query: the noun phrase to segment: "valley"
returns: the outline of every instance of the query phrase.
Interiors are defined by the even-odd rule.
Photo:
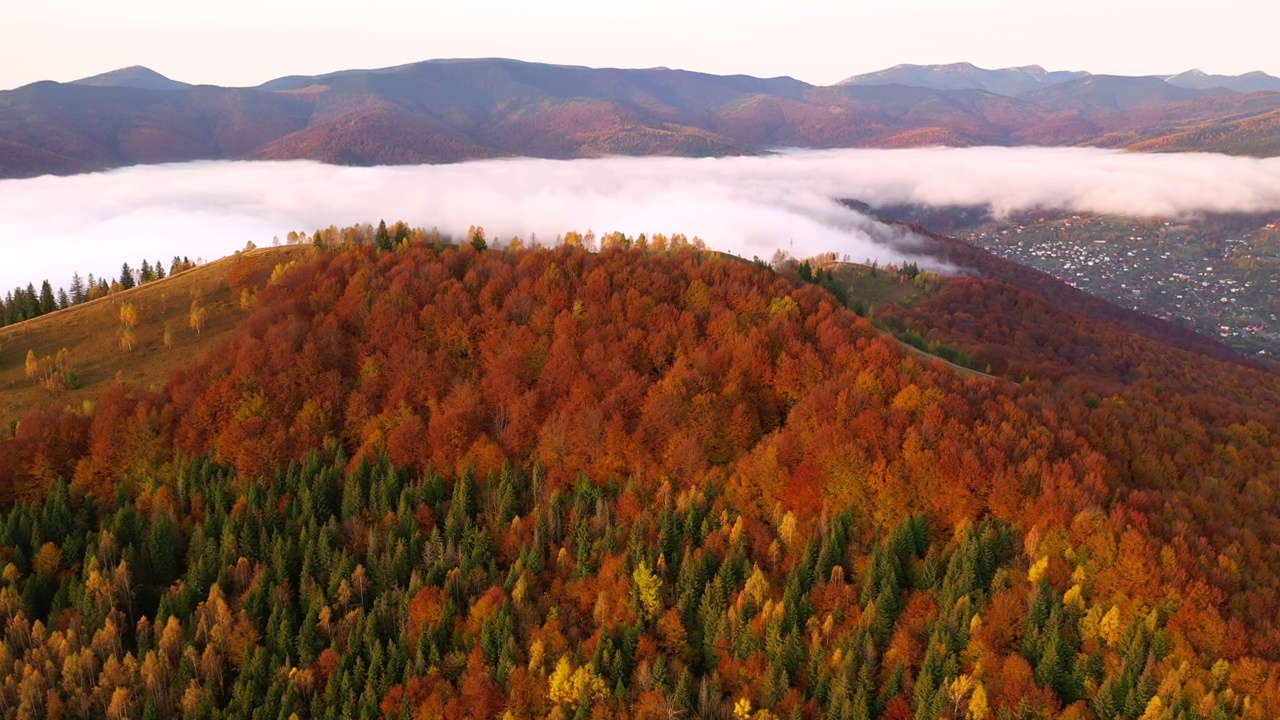
[[[1213,227],[1213,223],[1157,221],[1144,222],[1117,218],[1085,218],[1074,215],[1057,221],[984,228],[960,236],[1006,258],[1055,274],[1068,283],[1116,303],[1188,326],[1206,335],[1216,335],[1240,351],[1265,356],[1280,355],[1280,234],[1275,221],[1225,233]]]
[[[1220,340],[1243,353],[1269,359],[1280,352],[1280,215],[1208,215],[1184,220],[1126,217],[1051,211],[1021,212],[998,220],[981,208],[946,209],[897,206],[878,210],[885,217],[940,228],[962,240],[1014,262],[1043,271],[1068,284],[1113,303],[1167,320]]]

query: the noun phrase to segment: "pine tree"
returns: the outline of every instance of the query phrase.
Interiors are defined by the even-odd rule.
[[[375,245],[379,251],[385,252],[392,250],[392,241],[391,236],[386,225],[385,220],[381,220],[375,234]]]
[[[134,273],[127,263],[123,263],[122,269],[119,281],[121,289],[129,289],[135,287]]]
[[[40,310],[41,314],[46,314],[55,311],[58,307],[52,287],[49,281],[45,280],[42,284],[40,294]]]
[[[30,319],[39,316],[41,314],[39,296],[36,291],[34,285],[29,283],[25,291],[23,299],[24,313],[24,319]]]
[[[83,280],[78,273],[73,273],[70,288],[70,297],[73,304],[78,304],[86,300],[86,288]],[[91,278],[90,284],[92,284],[92,275]]]
[[[813,282],[814,278],[812,266],[808,260],[806,260],[799,264],[797,271],[799,279],[805,282]]]

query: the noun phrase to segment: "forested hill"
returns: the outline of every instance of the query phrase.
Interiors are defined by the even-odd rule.
[[[1280,555],[1274,490],[1280,478],[1280,379],[1063,311],[996,280],[959,279],[917,294],[909,307],[875,313],[964,350],[1018,383],[975,377],[903,350],[816,281],[687,246],[609,237],[600,251],[407,244],[321,250],[276,270],[223,348],[177,370],[156,390],[116,384],[90,406],[36,410],[1,444],[0,713],[11,716],[553,718],[1203,718],[1280,716]]]

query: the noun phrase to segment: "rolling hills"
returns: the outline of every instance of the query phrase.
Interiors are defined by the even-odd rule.
[[[1218,87],[1194,88],[1161,79],[1046,73],[1036,68],[1017,69],[1015,82],[996,71],[965,71],[988,79],[934,84],[918,70],[892,72],[877,79],[819,88],[790,78],[720,76],[659,68],[643,70],[599,69],[487,59],[426,62],[386,69],[343,71],[320,76],[279,78],[252,89],[184,85],[142,68],[130,68],[68,84],[43,82],[0,93],[0,173],[7,177],[76,172],[136,164],[211,159],[310,159],[354,165],[448,162],[499,156],[573,157],[670,154],[697,156],[751,153],[778,147],[896,147],[926,145],[1085,145],[1263,154],[1274,152],[1273,113],[1280,109],[1280,93],[1241,93]]]

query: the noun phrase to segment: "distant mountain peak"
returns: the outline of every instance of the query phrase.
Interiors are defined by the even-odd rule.
[[[986,70],[967,61],[947,64],[922,65],[900,64],[883,70],[853,76],[837,84],[842,86],[859,85],[863,86],[902,85],[946,91],[972,89],[1013,97],[1063,83],[1093,77],[1125,77],[1101,75],[1078,71],[1047,71],[1039,64]],[[1228,90],[1239,93],[1280,92],[1280,79],[1259,71],[1255,71],[1236,76],[1216,75],[1196,68],[1175,75],[1146,77],[1147,81],[1163,82],[1179,88],[1198,90]],[[1087,87],[1095,84],[1085,81]]]
[[[144,66],[132,66],[73,81],[72,84],[102,87],[124,87],[148,90],[177,90],[191,87],[190,84],[174,80]]]
[[[895,84],[922,87],[938,90],[957,90],[976,89],[1000,95],[1012,96],[1087,75],[1087,73],[1066,71],[1046,71],[1042,66],[1036,65],[995,69],[985,69],[968,62],[958,62],[949,64],[925,65],[901,64],[881,71],[857,75],[843,81],[838,85],[884,85]]]
[[[1203,90],[1220,88],[1242,93],[1265,92],[1280,92],[1280,79],[1259,71],[1254,71],[1235,76],[1212,74],[1197,68],[1185,72],[1163,78],[1167,83],[1180,87]]]

